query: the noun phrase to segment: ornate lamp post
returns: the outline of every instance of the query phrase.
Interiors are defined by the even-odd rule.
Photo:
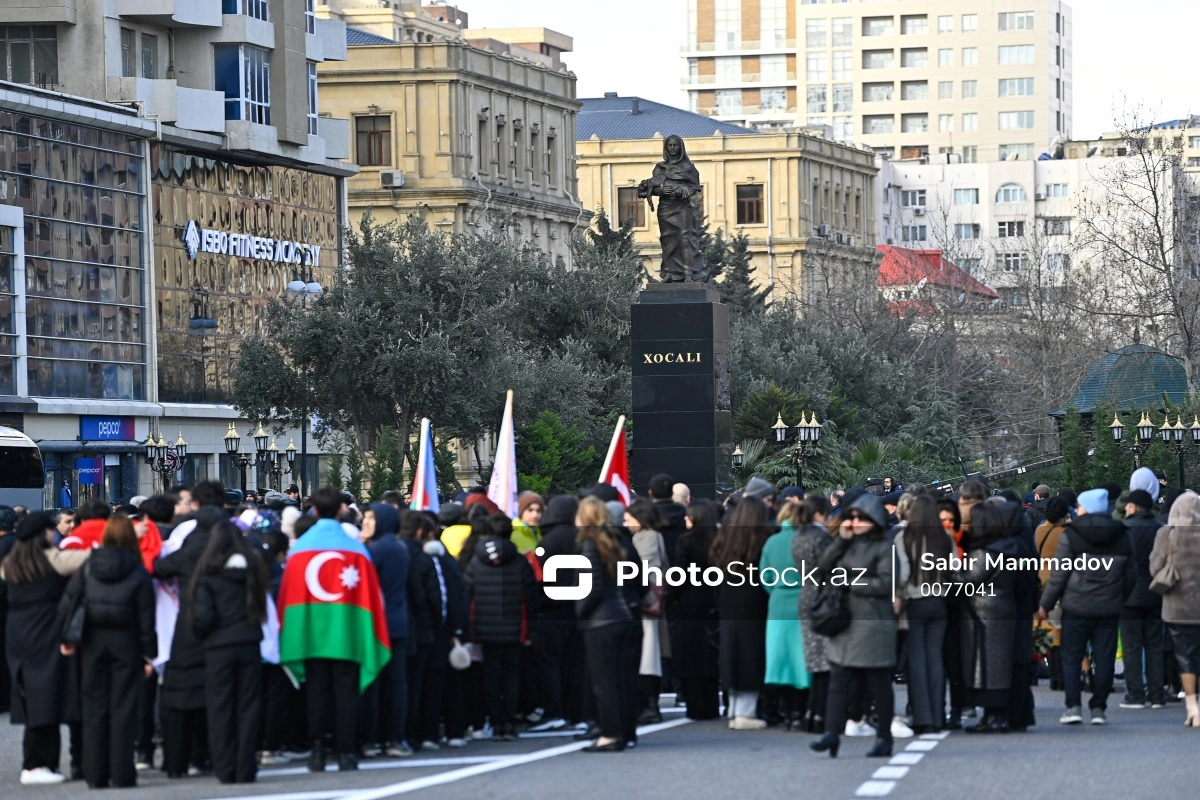
[[[143,445],[145,449],[145,460],[150,469],[161,474],[165,491],[169,489],[170,477],[178,473],[182,466],[187,454],[188,445],[180,433],[174,445],[168,446],[159,432],[156,440],[154,432],[150,432]]]
[[[1165,445],[1174,444],[1178,460],[1178,465],[1180,485],[1186,487],[1185,462],[1185,454],[1187,446],[1186,434],[1190,431],[1190,439],[1193,446],[1200,450],[1200,417],[1194,417],[1194,424],[1189,428],[1185,428],[1182,422],[1181,415],[1177,415],[1176,423],[1172,426],[1169,421],[1169,416],[1165,418],[1164,425],[1159,429],[1160,437]]]
[[[231,457],[233,464],[240,470],[240,486],[244,497],[247,489],[247,469],[251,463],[265,464],[267,456],[267,442],[269,438],[263,430],[261,424],[255,437],[256,455],[252,456],[241,451],[241,438],[236,429],[234,423],[230,423],[229,429],[223,438],[227,452]]]
[[[1135,466],[1140,467],[1140,458],[1146,451],[1154,437],[1154,426],[1147,413],[1143,412],[1136,428],[1137,432],[1137,439],[1129,443],[1135,460]],[[1114,422],[1108,427],[1115,443],[1121,444],[1123,440],[1124,427],[1120,421],[1118,416],[1114,414]]]
[[[822,428],[815,411],[811,412],[811,422],[808,418],[807,412],[802,411],[801,420],[796,426],[796,436],[792,451],[793,460],[795,464],[796,486],[803,487],[802,478],[807,459],[816,455],[816,445],[819,441]],[[781,445],[786,443],[789,426],[782,420],[781,411],[777,418],[777,422],[771,427],[775,432],[776,442]]]
[[[744,454],[739,444],[732,453],[732,465],[735,471],[740,471],[744,464]]]

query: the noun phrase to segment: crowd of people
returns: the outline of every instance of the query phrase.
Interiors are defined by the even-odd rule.
[[[575,735],[589,752],[617,752],[637,746],[639,726],[663,721],[660,697],[674,695],[692,720],[726,717],[731,731],[771,728],[820,734],[808,746],[837,757],[843,737],[875,737],[866,756],[888,757],[895,739],[949,729],[978,734],[1026,731],[1035,722],[1032,690],[1041,668],[1065,694],[1062,724],[1082,723],[1082,691],[1090,688],[1089,722],[1104,725],[1120,638],[1125,674],[1124,709],[1160,708],[1182,696],[1188,726],[1200,727],[1196,677],[1200,667],[1200,495],[1162,486],[1153,472],[1140,468],[1128,482],[1080,492],[1037,485],[1026,499],[968,479],[953,496],[887,479],[824,496],[754,478],[720,503],[691,498],[688,488],[661,474],[627,507],[608,483],[548,499],[525,491],[511,519],[480,488],[462,493],[432,512],[411,510],[403,493],[389,490],[368,505],[328,487],[302,499],[295,487],[249,499],[209,481],[113,507],[98,500],[55,513],[0,508],[0,622],[5,624],[6,687],[0,697],[23,732],[22,784],[61,783],[61,725],[69,732],[69,775],[95,787],[136,785],[138,773],[159,768],[171,779],[211,774],[224,783],[254,781],[259,768],[307,759],[309,770],[356,769],[361,758],[397,758],[489,740],[511,741],[522,731]],[[560,585],[588,587],[581,599],[561,599]],[[573,556],[574,569],[545,569],[554,556]],[[896,709],[895,682],[907,686],[907,709]]]

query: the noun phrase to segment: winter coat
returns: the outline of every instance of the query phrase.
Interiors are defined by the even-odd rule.
[[[539,545],[542,535],[539,528],[530,526],[519,519],[513,519],[512,524],[512,535],[511,540],[518,551],[522,555],[533,550]]]
[[[1025,513],[1029,520],[1031,526],[1036,529],[1046,521],[1046,510],[1048,502],[1048,498],[1042,498],[1034,501],[1029,507],[1025,509]]]
[[[450,635],[461,639],[465,636],[468,625],[468,602],[463,573],[456,559],[451,556],[440,541],[432,540],[424,543],[423,549],[433,560],[436,566],[440,566],[446,593],[446,614],[443,623],[444,628]]]
[[[681,536],[687,531],[686,516],[686,507],[670,499],[661,499],[654,501],[666,521],[660,532],[663,536],[670,565],[676,565],[674,560],[678,547],[678,542]]]
[[[591,590],[587,596],[575,602],[575,610],[579,628],[583,630],[593,630],[612,625],[630,622],[631,617],[616,579],[605,567],[594,542],[587,540],[582,544],[581,552],[590,562]]]
[[[1007,569],[997,558],[1019,557],[1022,548],[1016,536],[1008,536],[977,547],[971,547],[965,552],[966,567],[954,573],[955,581],[964,585],[962,593],[958,596],[960,612],[960,642],[964,687],[978,691],[1008,690],[1011,686],[1016,623],[1015,572]]]
[[[470,535],[471,531],[471,526],[467,524],[459,524],[449,526],[442,531],[439,538],[451,556],[457,558],[465,542]]]
[[[155,633],[155,604],[151,580],[138,555],[123,548],[102,547],[94,550],[85,567],[73,575],[59,604],[59,624],[62,631],[75,605],[82,600],[87,602],[82,645],[86,649],[91,638],[101,632],[120,632],[128,635],[131,647],[139,647],[142,658],[151,662],[157,655],[157,639]]]
[[[657,618],[644,614],[643,623],[642,655],[639,674],[661,676],[662,669],[661,658],[671,658],[668,623],[665,612]],[[662,533],[644,528],[631,536],[640,560],[650,566],[658,569],[664,576],[670,564],[666,543]],[[665,594],[665,579],[662,590]],[[652,581],[658,580],[652,576]]]
[[[529,640],[531,622],[536,618],[537,586],[531,566],[509,540],[496,537],[488,537],[478,543],[474,556],[469,562],[464,574],[469,603],[469,617],[473,632],[473,641],[485,644],[519,644]]]
[[[811,618],[808,612],[808,604],[811,598],[811,592],[816,588],[801,586],[798,600],[798,617],[803,638],[804,654],[806,668],[810,673],[830,671],[827,653],[829,638],[814,632],[811,628]],[[798,568],[803,571],[810,570],[818,564],[821,556],[832,540],[827,529],[817,523],[799,528],[792,539],[792,557]]]
[[[719,668],[721,683],[725,688],[738,691],[758,691],[763,687],[766,667],[766,624],[768,612],[768,596],[761,586],[750,583],[744,567],[742,572],[726,572],[725,581],[717,588],[717,602],[719,621]]]
[[[259,620],[250,619],[247,613],[247,584],[248,566],[245,555],[234,553],[228,557],[220,572],[194,577],[198,582],[192,616],[192,628],[196,636],[208,649],[261,642],[262,638],[262,626]]]
[[[80,721],[80,701],[77,657],[63,657],[58,649],[61,642],[58,607],[70,577],[84,565],[92,551],[69,552],[47,549],[45,553],[54,571],[31,583],[19,585],[8,584],[8,615],[5,646],[8,668],[11,678],[11,723],[17,725],[40,726]]]
[[[1149,590],[1152,574],[1150,567],[1150,556],[1156,540],[1158,531],[1161,526],[1153,510],[1140,510],[1124,519],[1124,525],[1129,534],[1136,565],[1136,580],[1133,591],[1125,602],[1125,607],[1144,609],[1161,609],[1163,596]]]
[[[1041,598],[1041,607],[1050,611],[1060,600],[1064,613],[1074,616],[1093,618],[1116,618],[1133,590],[1136,579],[1136,564],[1129,535],[1121,523],[1104,514],[1086,514],[1073,521],[1060,539],[1055,555],[1061,564],[1082,555],[1091,558],[1112,559],[1111,567],[1079,570],[1068,568],[1054,570]]]
[[[849,592],[848,606],[851,618],[850,626],[837,636],[831,637],[827,653],[830,662],[843,667],[873,668],[894,668],[896,656],[897,624],[891,600],[893,562],[892,545],[882,532],[856,536],[851,539],[836,537],[821,556],[818,564],[820,579],[828,584],[835,568],[845,569],[844,579]]]
[[[59,548],[63,550],[88,550],[99,547],[103,532],[108,520],[102,519],[88,519],[79,522],[72,530],[59,544]]]
[[[1150,558],[1149,569],[1153,575],[1164,567],[1169,555],[1179,575],[1179,581],[1163,596],[1162,617],[1165,622],[1186,625],[1200,625],[1200,516],[1197,512],[1197,505],[1189,504],[1180,508],[1178,499],[1171,512],[1169,525],[1164,526],[1158,531]]]
[[[698,585],[684,580],[679,586],[668,586],[668,615],[672,657],[671,674],[681,679],[696,678],[715,678],[718,674],[718,650],[717,645],[719,634],[715,590],[701,581]],[[698,541],[694,532],[681,536],[672,559],[673,563],[686,569],[692,564],[696,565],[699,574],[710,565],[706,544]]]
[[[383,502],[370,506],[375,514],[375,533],[366,545],[378,574],[383,597],[389,637],[393,639],[404,639],[409,633],[408,585],[409,581],[409,547],[397,538],[399,516],[393,507]]]
[[[1068,528],[1066,523],[1053,523],[1046,521],[1038,526],[1035,535],[1035,541],[1038,559],[1051,559],[1055,553],[1062,534]],[[1040,585],[1044,588],[1049,580],[1051,573],[1049,566],[1039,567],[1039,575]]]
[[[572,496],[558,495],[549,498],[540,526],[542,535],[540,546],[543,553],[538,557],[543,567],[547,559],[555,555],[577,554],[579,550],[577,539],[578,533],[574,523],[579,501]],[[570,619],[575,617],[575,601],[552,600],[543,595],[540,599],[540,609],[546,616],[561,619]],[[558,573],[556,581],[569,585],[573,577],[572,571]]]
[[[799,689],[808,688],[810,681],[804,657],[804,641],[798,614],[802,591],[797,565],[792,555],[792,546],[796,531],[789,521],[784,521],[781,531],[771,536],[764,545],[759,564],[763,587],[769,596],[766,635],[766,668],[764,680],[766,684],[790,686]]]
[[[407,601],[409,612],[409,623],[408,630],[416,645],[428,645],[433,643],[436,631],[442,624],[441,590],[436,571],[431,557],[424,552],[422,544],[414,539],[400,539],[400,543],[406,546],[409,558],[408,564]]]

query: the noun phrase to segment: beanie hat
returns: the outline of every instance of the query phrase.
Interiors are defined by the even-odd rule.
[[[609,524],[615,526],[622,526],[624,522],[625,506],[619,501],[607,501],[605,505],[608,515]]]
[[[532,491],[524,491],[518,497],[518,517],[522,515],[528,507],[534,504],[540,505],[544,511],[545,503],[541,495]]]
[[[595,484],[588,493],[588,495],[604,502],[618,501],[620,496],[616,488],[608,483],[603,482]]]
[[[1145,491],[1151,496],[1152,500],[1157,500],[1160,489],[1160,485],[1154,471],[1147,467],[1141,467],[1131,475],[1129,483],[1129,490],[1135,490],[1140,489]]]
[[[1128,492],[1127,502],[1135,505],[1139,508],[1145,510],[1151,509],[1154,505],[1154,501],[1149,492],[1141,489],[1136,489]]]
[[[744,488],[743,493],[744,497],[752,497],[761,500],[765,500],[774,496],[775,492],[775,488],[773,484],[763,478],[755,476],[751,478]]]
[[[54,527],[54,518],[48,513],[43,511],[30,514],[16,526],[15,534],[18,541],[24,541],[32,538]]]
[[[1034,488],[1034,494],[1042,498],[1048,498],[1051,492],[1050,488],[1044,484],[1040,484]]]
[[[1046,506],[1045,513],[1046,519],[1052,523],[1057,523],[1069,516],[1070,509],[1065,499],[1060,496],[1056,496],[1048,499]]]
[[[1108,507],[1108,491],[1104,489],[1092,489],[1079,494],[1077,501],[1079,506],[1083,508],[1087,514],[1102,514],[1107,513]]]

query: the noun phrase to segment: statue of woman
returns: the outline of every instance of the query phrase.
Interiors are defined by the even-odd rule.
[[[654,208],[653,196],[658,196],[660,200],[657,211],[662,251],[660,278],[664,283],[692,281],[702,283],[708,278],[699,245],[698,216],[694,198],[702,190],[698,171],[687,156],[683,140],[676,134],[665,138],[663,145],[663,160],[655,166],[652,177],[641,182],[638,188],[638,196],[647,200],[653,212]]]

